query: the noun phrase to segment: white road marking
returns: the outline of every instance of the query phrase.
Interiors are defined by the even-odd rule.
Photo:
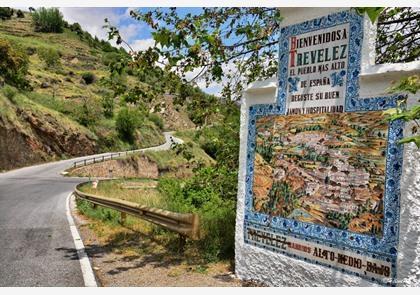
[[[70,227],[71,232],[74,242],[77,253],[81,267],[82,272],[84,281],[86,287],[97,287],[97,285],[95,277],[88,257],[86,253],[84,245],[78,231],[71,214],[70,207],[70,199],[73,194],[73,192],[68,195],[66,202],[66,211],[67,217]]]

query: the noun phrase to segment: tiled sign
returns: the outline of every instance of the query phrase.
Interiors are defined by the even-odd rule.
[[[402,146],[396,143],[402,136],[403,124],[399,121],[388,122],[384,119],[383,110],[395,107],[400,96],[359,98],[359,79],[361,50],[363,35],[362,17],[350,10],[282,28],[280,40],[278,102],[273,105],[254,105],[249,109],[244,237],[246,243],[292,257],[358,276],[381,284],[394,285],[396,278],[396,262],[398,243],[399,213],[399,183],[402,166]]]

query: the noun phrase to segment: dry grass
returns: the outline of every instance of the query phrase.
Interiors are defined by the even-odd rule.
[[[164,204],[162,196],[156,188],[157,184],[157,181],[149,179],[134,179],[126,180],[120,179],[122,180],[100,181],[96,189],[89,185],[82,186],[82,191],[106,197],[120,199],[148,206],[150,207],[163,208]]]

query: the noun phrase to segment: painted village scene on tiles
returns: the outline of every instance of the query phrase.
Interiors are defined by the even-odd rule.
[[[384,207],[383,203],[385,180],[385,158],[387,134],[387,124],[381,112],[356,113],[331,113],[283,116],[279,115],[266,116],[258,118],[254,165],[253,208],[256,212],[306,222],[368,235],[382,236]]]

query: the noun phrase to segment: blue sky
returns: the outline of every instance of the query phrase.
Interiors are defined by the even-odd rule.
[[[75,8],[67,7],[59,8],[67,22],[71,23],[78,22],[82,27],[85,30],[101,39],[107,40],[107,34],[106,29],[101,28],[105,24],[103,19],[108,18],[112,25],[118,27],[123,38],[126,41],[136,50],[144,50],[151,46],[154,46],[154,41],[152,38],[151,31],[148,25],[132,18],[129,13],[131,9],[147,11],[147,8],[110,7],[99,7],[85,8],[81,7]],[[198,82],[198,86],[207,93],[218,95],[222,87],[220,84],[214,83],[207,87],[206,87],[204,82]],[[181,15],[188,13],[199,13],[202,8],[179,8],[178,11]],[[186,75],[192,77],[196,75],[194,70],[190,75]],[[198,68],[195,72],[200,72]]]

